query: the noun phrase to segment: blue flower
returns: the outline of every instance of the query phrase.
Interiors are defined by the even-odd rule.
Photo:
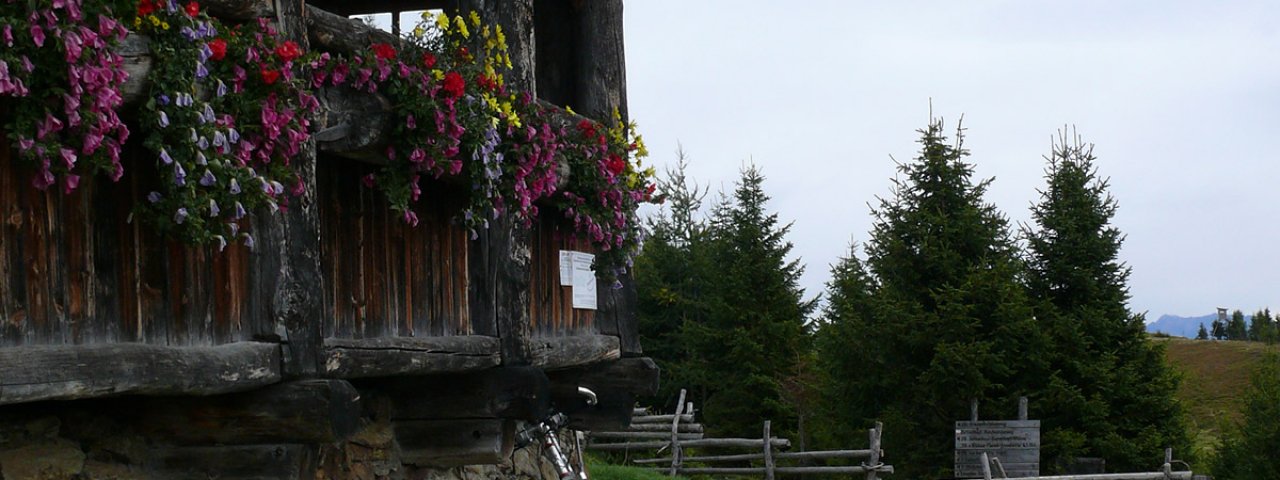
[[[167,115],[164,111],[158,111],[159,116],[158,117],[158,121],[159,127],[163,128],[169,126],[170,122]]]
[[[160,153],[160,158],[162,162],[166,165],[172,164],[173,160],[164,148],[161,148]]]
[[[174,178],[174,184],[177,186],[185,186],[186,182],[185,183],[186,172],[181,163],[175,163]]]
[[[178,224],[182,224],[188,216],[187,208],[179,208],[174,215],[173,220]]]
[[[160,105],[164,106],[169,104],[171,100],[170,97],[164,94],[161,94],[157,96],[157,101]]]
[[[240,137],[238,131],[234,128],[229,128],[227,133],[229,142],[232,144],[238,143]]]
[[[244,208],[240,202],[235,202],[234,208],[233,213],[234,211],[233,219],[238,220],[244,217],[247,213]]]
[[[209,201],[209,211],[210,209],[209,217],[216,217],[220,214],[220,210],[215,200],[211,199]]]
[[[251,250],[254,249],[255,243],[253,237],[247,233],[243,233],[242,235],[244,238],[244,245]]]
[[[201,186],[210,187],[216,184],[217,180],[213,173],[209,170],[205,170],[199,182]]]
[[[227,92],[227,88],[224,82],[220,78],[217,83],[216,92],[216,96],[220,97],[224,96]]]
[[[238,183],[237,179],[233,178],[230,181],[230,188],[229,190],[232,195],[237,195],[241,193],[241,188]]]
[[[153,191],[148,194],[147,198],[149,202],[153,203],[157,203],[161,201],[162,197],[160,193],[156,191]]]

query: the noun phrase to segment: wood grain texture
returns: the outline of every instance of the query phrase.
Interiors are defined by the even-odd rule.
[[[359,378],[404,375],[420,375],[481,370],[499,365],[500,359],[499,339],[482,336],[460,336],[456,337],[391,337],[364,339],[340,339],[332,338],[324,340],[324,375],[331,378]]]
[[[248,390],[276,383],[281,379],[280,349],[277,344],[242,342],[212,347],[170,347],[140,344],[28,346],[0,348],[0,405],[45,400],[74,399],[123,394],[170,395],[209,395]]]

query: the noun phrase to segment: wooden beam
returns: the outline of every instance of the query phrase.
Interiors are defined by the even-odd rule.
[[[512,452],[514,437],[514,421],[498,419],[461,419],[457,420],[427,420],[397,421],[393,423],[396,440],[401,450],[401,462],[412,465],[438,467],[449,467],[480,464],[497,464],[508,458]]]
[[[554,370],[588,365],[618,359],[620,356],[619,341],[617,337],[601,335],[580,335],[561,337],[535,337],[530,339],[530,351],[533,365],[549,370]]]
[[[581,3],[577,44],[577,96],[574,108],[589,117],[605,123],[611,122],[614,109],[618,109],[624,123],[628,118],[627,106],[623,25],[623,0],[594,0]]]
[[[613,390],[626,391],[639,396],[647,396],[655,394],[659,386],[660,371],[655,362],[646,356],[637,358],[625,358],[583,367],[550,372],[548,374],[553,383],[588,387],[598,393]],[[637,421],[642,418],[650,418],[658,422],[670,423],[672,419],[670,415],[655,415],[657,416],[636,417]],[[688,418],[681,421],[692,421],[692,414]],[[627,415],[632,412],[628,408]]]
[[[312,45],[320,49],[341,52],[351,52],[364,50],[377,43],[387,43],[397,47],[403,47],[402,40],[387,32],[370,26],[359,20],[336,14],[312,6],[308,7],[305,21]]]
[[[341,380],[321,380],[317,379],[282,383],[251,392],[205,397],[132,399],[107,402],[104,406],[130,419],[130,423],[148,438],[189,445],[228,444],[323,443],[341,442],[360,428],[361,411],[360,394],[349,382]]]
[[[544,419],[549,415],[550,406],[549,381],[541,369],[530,367],[499,367],[471,373],[391,378],[363,384],[376,395],[387,398],[392,406],[391,417],[396,420],[448,419],[467,418],[500,418],[533,421]]]
[[[314,478],[313,463],[309,448],[296,444],[272,445],[212,446],[160,448],[151,452],[146,468],[155,478],[178,479],[210,479],[261,480],[276,479],[299,480]]]
[[[222,19],[241,20],[250,20],[262,17],[274,17],[275,11],[272,2],[268,0],[203,0],[200,4],[202,8],[208,11],[211,15]]]
[[[405,375],[420,375],[474,371],[496,366],[500,363],[498,339],[485,336],[458,336],[454,337],[390,337],[367,339],[324,339],[324,376],[331,378],[360,378]]]
[[[210,347],[175,347],[139,344],[29,346],[0,348],[0,405],[46,400],[78,399],[123,394],[166,395],[210,395],[248,390],[276,383],[281,380],[281,354],[279,345],[270,343],[242,342]]]
[[[704,439],[684,441],[680,442],[681,447],[695,448],[704,447],[710,448],[715,447],[740,448],[762,448],[764,444],[762,439],[728,438],[704,438]],[[670,441],[649,441],[647,442],[608,443],[594,443],[589,445],[588,449],[607,450],[623,450],[654,449],[661,448],[670,444]],[[771,444],[776,448],[790,448],[790,440],[772,437]]]

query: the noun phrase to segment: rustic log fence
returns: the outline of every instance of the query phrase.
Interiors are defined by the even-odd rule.
[[[1004,480],[1193,480],[1195,477],[1192,471],[1172,471],[1173,463],[1182,463],[1173,459],[1171,447],[1165,449],[1165,461],[1159,471],[1151,472],[1086,474],[1028,477],[1008,477],[1003,474],[1003,469],[998,458],[989,456],[985,452],[981,456],[983,463],[983,480],[991,480],[995,479]],[[995,466],[994,471],[991,466]]]
[[[602,451],[619,451],[656,450],[658,454],[670,449],[669,457],[636,459],[632,463],[643,465],[652,465],[654,469],[665,470],[669,476],[697,474],[759,476],[771,480],[777,475],[836,474],[865,474],[868,480],[876,480],[880,474],[893,474],[893,466],[882,463],[881,436],[883,426],[879,422],[868,431],[869,449],[795,452],[782,452],[792,444],[788,439],[772,436],[770,420],[764,421],[762,438],[705,438],[703,425],[695,422],[694,406],[692,402],[686,403],[686,391],[682,390],[674,414],[649,414],[647,410],[637,408],[628,429],[619,431],[593,431],[588,433],[588,449]],[[866,459],[858,465],[822,466],[787,465],[779,466],[778,461],[807,461],[828,459]],[[754,449],[752,453],[744,453],[685,456],[685,450],[690,448],[707,449],[713,448]],[[707,465],[717,462],[761,462],[762,466],[743,467],[737,466],[686,466],[690,463]],[[598,442],[601,440],[623,440],[610,442]]]

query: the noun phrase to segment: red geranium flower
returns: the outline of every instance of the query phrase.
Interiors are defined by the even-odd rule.
[[[195,1],[191,1],[185,5],[184,9],[188,16],[194,17],[198,15],[199,11],[199,4]]]
[[[587,119],[579,120],[577,127],[582,133],[586,137],[591,137],[595,136],[595,127],[593,123]]]
[[[623,172],[626,166],[626,162],[618,155],[614,154],[615,155],[610,155],[605,165],[607,169],[612,175],[616,176]]]
[[[227,47],[227,42],[221,38],[216,38],[208,42],[208,45],[212,53],[211,58],[216,61],[225,58]]]
[[[298,44],[291,40],[290,41],[286,41],[275,49],[276,54],[285,62],[289,62],[300,57],[302,53]]]
[[[396,51],[389,43],[379,43],[371,46],[371,47],[374,52],[376,57],[380,59],[393,59],[396,55]]]
[[[145,16],[151,14],[156,9],[156,5],[150,0],[141,0],[138,6],[138,16]]]
[[[422,61],[426,68],[433,68],[437,62],[437,57],[430,52],[423,54]]]
[[[280,76],[280,72],[276,70],[269,69],[263,66],[260,72],[264,83],[268,85],[274,84]]]
[[[450,71],[445,76],[443,80],[443,89],[453,97],[460,97],[464,94],[465,86],[465,82],[461,75],[454,71]]]

